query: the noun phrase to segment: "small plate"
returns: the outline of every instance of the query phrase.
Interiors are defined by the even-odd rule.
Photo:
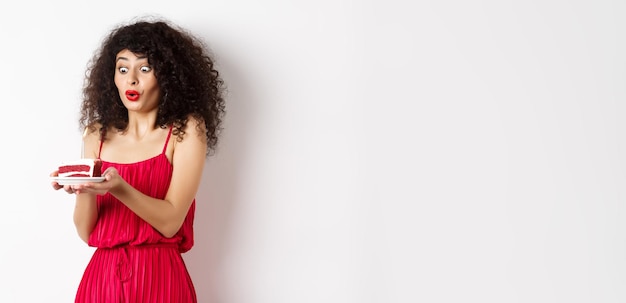
[[[83,184],[91,182],[97,183],[105,181],[105,177],[51,177],[52,181],[56,181],[59,185],[72,185]]]

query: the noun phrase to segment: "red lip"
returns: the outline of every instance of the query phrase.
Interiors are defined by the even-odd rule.
[[[131,101],[137,101],[139,99],[140,95],[137,91],[133,90],[127,90],[125,93],[126,98]]]

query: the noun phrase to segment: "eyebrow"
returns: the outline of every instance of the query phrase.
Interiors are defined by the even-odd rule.
[[[117,62],[121,60],[125,60],[128,61],[130,60],[126,57],[121,56],[117,58],[116,61]],[[138,56],[137,59],[147,59],[147,56]]]

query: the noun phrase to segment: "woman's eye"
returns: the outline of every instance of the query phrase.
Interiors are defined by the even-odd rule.
[[[124,67],[121,67],[118,69],[120,73],[124,73],[128,72],[128,68]]]
[[[147,72],[151,71],[151,67],[147,66],[142,66],[141,69],[142,72]]]

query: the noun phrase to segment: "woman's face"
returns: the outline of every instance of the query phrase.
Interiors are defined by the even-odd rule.
[[[152,68],[148,62],[147,58],[142,55],[134,53],[128,50],[122,50],[116,56],[116,65],[114,81],[124,105],[130,111],[145,112],[155,111],[158,107],[160,96],[160,91],[156,77]]]

